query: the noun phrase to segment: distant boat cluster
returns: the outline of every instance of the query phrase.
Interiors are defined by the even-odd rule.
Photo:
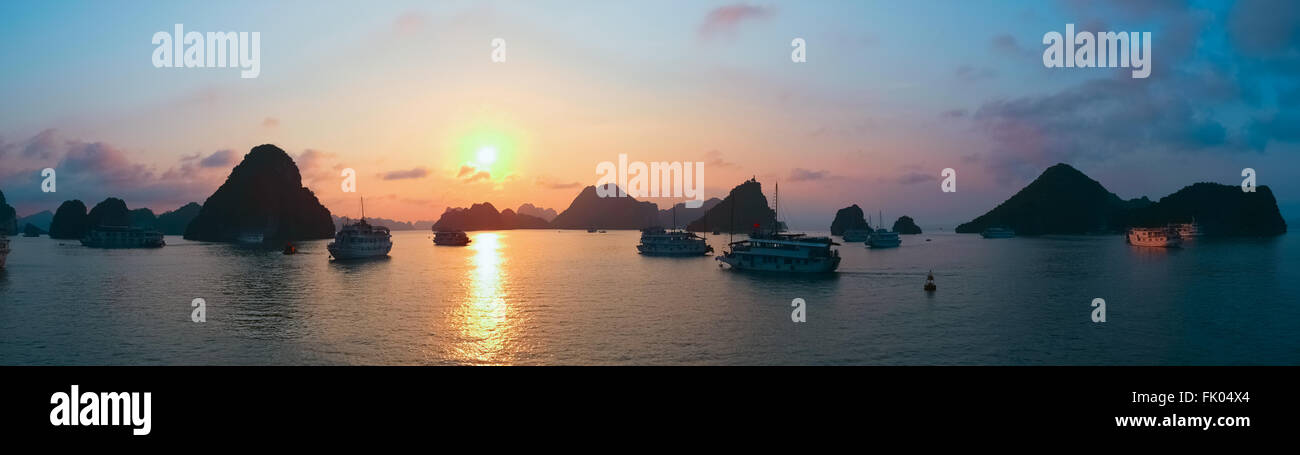
[[[79,241],[85,246],[96,248],[159,248],[165,246],[162,232],[123,226],[100,226],[92,229]]]

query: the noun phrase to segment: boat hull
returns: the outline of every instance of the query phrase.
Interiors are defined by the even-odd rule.
[[[1142,247],[1165,248],[1180,248],[1183,242],[1181,238],[1149,239],[1138,239],[1131,235],[1130,234],[1128,241],[1131,245]]]
[[[94,248],[113,249],[129,249],[160,248],[165,246],[165,242],[162,238],[138,241],[118,241],[90,239],[83,239],[80,241],[83,246]]]
[[[335,244],[330,244],[327,249],[332,257],[337,260],[346,260],[385,257],[391,250],[391,244],[381,248],[368,248],[364,249],[358,248],[343,248],[335,246]]]
[[[733,254],[728,256],[720,256],[715,259],[730,266],[733,270],[763,272],[786,273],[827,273],[835,271],[838,267],[841,257],[833,256],[821,258],[808,259],[806,263],[796,263],[786,264],[782,262],[765,262],[757,260],[745,260],[745,256]]]
[[[649,256],[697,256],[706,255],[712,251],[712,248],[707,246],[701,247],[662,247],[642,245],[636,247],[641,254]]]

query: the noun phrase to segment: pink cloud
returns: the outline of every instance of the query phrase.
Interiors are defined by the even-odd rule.
[[[734,4],[716,8],[708,13],[699,29],[699,37],[709,39],[719,35],[731,35],[739,25],[746,21],[765,18],[772,14],[773,10],[769,8],[744,4]]]

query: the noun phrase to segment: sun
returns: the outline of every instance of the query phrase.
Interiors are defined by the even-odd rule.
[[[480,147],[476,154],[476,159],[477,163],[483,166],[489,166],[495,162],[497,158],[497,151],[495,147],[489,146]]]

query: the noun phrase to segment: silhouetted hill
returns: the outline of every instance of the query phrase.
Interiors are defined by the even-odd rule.
[[[510,209],[506,209],[501,212],[502,224],[505,226],[513,226],[512,229],[546,229],[550,228],[550,223],[543,219],[531,215],[519,214]]]
[[[18,221],[15,208],[7,204],[4,194],[0,191],[0,234],[13,235],[18,233]]]
[[[551,226],[560,229],[639,229],[652,226],[658,223],[657,205],[649,202],[638,201],[631,197],[599,197],[594,186],[586,186],[572,202],[569,207],[552,220]],[[615,185],[610,185],[615,191],[619,191]]]
[[[531,216],[539,218],[549,222],[553,220],[558,214],[554,209],[548,208],[543,208],[535,206],[530,203],[524,203],[514,211],[518,214]]]
[[[752,231],[756,223],[763,230],[771,229],[775,224],[775,211],[769,207],[766,197],[762,194],[761,184],[755,180],[751,179],[733,188],[725,199],[706,212],[704,216],[690,223],[686,229],[693,231],[722,231],[746,233]]]
[[[30,223],[26,223],[22,231],[24,235],[31,236],[36,236],[46,234],[46,231]]]
[[[183,235],[185,230],[193,219],[197,217],[201,210],[201,206],[195,202],[191,202],[175,210],[166,212],[157,216],[156,223],[156,229],[167,235]]]
[[[701,206],[697,208],[690,208],[686,207],[684,202],[674,204],[672,208],[658,211],[658,222],[659,226],[674,228],[685,226],[690,222],[700,218],[710,209],[723,201],[718,198],[712,198],[703,201]],[[676,224],[674,226],[674,216],[676,220]]]
[[[1058,164],[1048,168],[1036,179],[1009,199],[987,213],[957,227],[957,233],[978,233],[991,226],[1009,226],[1021,235],[1060,234],[1079,234],[1109,232],[1117,232],[1125,228],[1125,211],[1150,204],[1145,198],[1125,201],[1105,189],[1101,184],[1066,164]]]
[[[509,208],[499,213],[492,204],[485,202],[480,204],[474,204],[469,208],[447,208],[438,221],[432,226],[432,230],[461,230],[465,231],[484,230],[536,229],[550,228],[550,224],[543,219],[527,215],[518,214]]]
[[[59,239],[81,239],[85,234],[89,227],[86,207],[81,200],[70,200],[64,202],[58,207],[52,219],[49,231],[50,238]]]
[[[851,206],[838,210],[831,224],[830,229],[832,235],[843,235],[844,231],[851,229],[871,229],[865,218],[861,208],[855,204]]]
[[[54,215],[51,211],[45,210],[40,212],[24,217],[18,219],[18,224],[21,225],[32,224],[43,232],[49,231],[50,225],[53,219]]]
[[[892,226],[892,231],[900,234],[909,235],[921,234],[922,230],[917,226],[912,218],[908,216],[902,216],[895,221]]]
[[[158,218],[149,208],[141,208],[129,211],[130,226],[150,230],[157,230],[157,224]]]
[[[1128,222],[1134,226],[1161,226],[1168,223],[1196,221],[1200,226],[1201,234],[1211,236],[1268,236],[1287,233],[1287,226],[1280,213],[1274,195],[1267,186],[1257,186],[1255,192],[1243,192],[1239,186],[1210,183],[1197,183],[1183,188],[1147,207],[1131,210]]]
[[[241,232],[262,232],[266,243],[278,243],[286,240],[325,239],[333,237],[334,229],[330,213],[318,200],[312,191],[302,186],[300,171],[290,156],[275,145],[265,144],[253,148],[233,170],[226,180],[204,203],[199,213],[187,227],[184,237],[191,240],[212,241],[235,241]]]
[[[132,217],[130,211],[122,199],[110,197],[101,202],[91,209],[87,217],[87,227],[92,228],[100,226],[131,226],[132,222]]]

